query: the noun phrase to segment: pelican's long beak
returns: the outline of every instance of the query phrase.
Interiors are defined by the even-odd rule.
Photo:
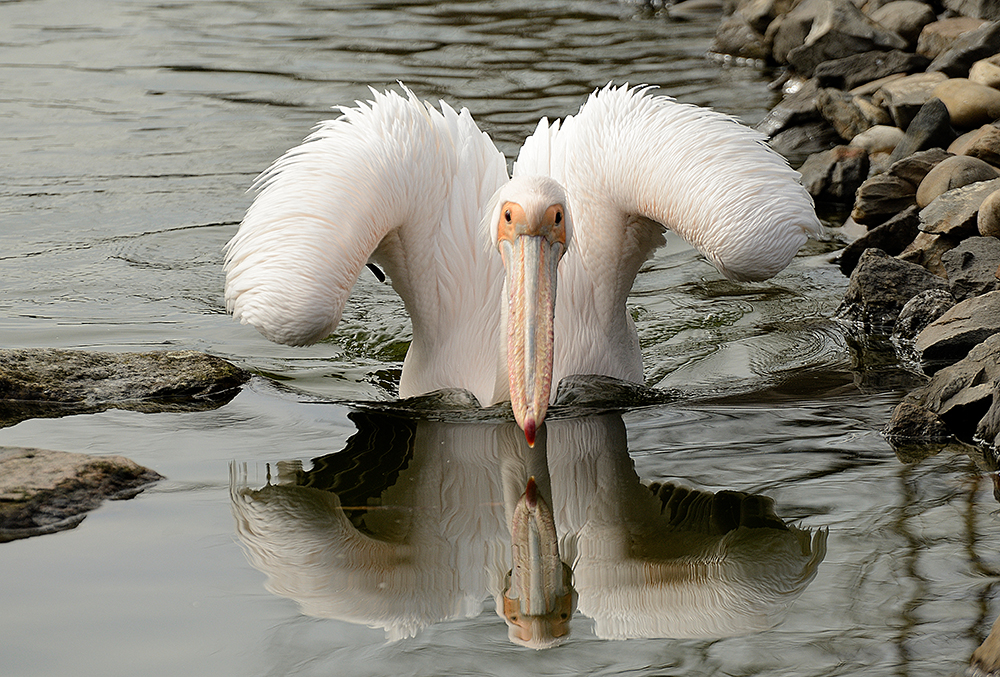
[[[507,355],[511,401],[515,418],[525,434],[528,444],[533,446],[537,429],[542,425],[548,406],[552,383],[553,343],[553,328],[556,294],[557,267],[566,247],[565,209],[561,204],[551,205],[540,215],[527,214],[519,204],[508,202],[502,205],[498,227],[498,244],[506,271],[507,313]]]
[[[503,614],[508,624],[510,638],[517,643],[536,648],[547,648],[560,642],[569,634],[569,621],[574,607],[571,570],[559,559],[558,540],[551,508],[538,496],[536,482],[533,477],[528,480],[526,490],[515,507],[511,528],[513,566],[503,593]]]

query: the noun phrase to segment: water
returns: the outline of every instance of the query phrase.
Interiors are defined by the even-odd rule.
[[[86,2],[39,0],[0,4],[0,280],[0,341],[7,347],[47,346],[111,350],[193,348],[218,354],[265,373],[224,407],[208,412],[145,414],[121,411],[26,421],[0,431],[0,444],[128,456],[168,477],[133,500],[107,503],[71,531],[0,546],[0,664],[5,675],[320,674],[936,675],[958,673],[996,616],[1000,542],[991,483],[971,457],[949,451],[903,463],[879,434],[907,381],[890,365],[877,374],[860,366],[842,327],[829,320],[847,282],[826,260],[835,243],[812,243],[789,269],[768,283],[741,286],[725,282],[687,247],[673,239],[639,275],[631,301],[646,359],[647,384],[668,392],[668,400],[594,418],[556,410],[551,436],[571,440],[574,426],[599,419],[615,442],[581,460],[580,445],[549,443],[551,489],[565,554],[578,557],[581,602],[567,643],[542,653],[512,645],[492,601],[506,554],[500,513],[506,499],[496,450],[438,455],[415,451],[390,508],[412,511],[435,498],[439,529],[450,570],[465,572],[458,603],[415,635],[388,642],[383,628],[303,614],[294,595],[268,592],[266,570],[237,533],[241,490],[252,495],[282,468],[339,453],[358,430],[345,400],[391,400],[409,328],[403,309],[388,287],[364,273],[336,337],[309,349],[277,347],[224,315],[220,253],[250,201],[245,191],[259,171],[338,105],[402,80],[421,97],[466,106],[510,157],[541,115],[573,114],[589,92],[611,80],[650,83],[683,100],[717,108],[753,124],[775,103],[764,72],[722,66],[704,58],[718,17],[683,21],[614,2],[450,3]],[[587,585],[583,504],[606,516],[651,499],[639,481],[768,496],[784,522],[825,539],[825,553],[811,578],[747,635],[613,640]],[[419,423],[440,439],[497,437],[503,424],[489,419]],[[635,634],[672,609],[621,610],[620,634]],[[582,492],[585,473],[617,480],[615,491]],[[675,541],[643,534],[647,550]],[[476,485],[496,501],[467,498]],[[475,530],[453,515],[479,516]],[[751,575],[742,590],[760,590]]]

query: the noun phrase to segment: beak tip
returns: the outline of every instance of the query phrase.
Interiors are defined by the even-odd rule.
[[[534,419],[529,419],[525,421],[523,428],[528,445],[533,448],[534,446],[536,435],[536,425]]]

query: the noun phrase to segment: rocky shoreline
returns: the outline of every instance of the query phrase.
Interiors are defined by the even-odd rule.
[[[838,207],[851,212],[835,235],[846,243],[837,261],[850,282],[838,314],[860,345],[856,358],[862,370],[885,358],[870,346],[888,346],[913,373],[912,389],[896,409],[884,432],[897,449],[938,449],[947,444],[971,445],[984,470],[995,470],[1000,419],[1000,233],[1000,3],[972,0],[868,0],[733,0],[717,33],[714,51],[782,68],[783,100],[757,125],[774,147],[800,166],[803,182],[821,209]]]

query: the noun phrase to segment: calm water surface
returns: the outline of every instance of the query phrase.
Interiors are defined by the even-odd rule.
[[[969,456],[947,452],[903,463],[878,433],[900,396],[898,370],[862,371],[840,326],[829,320],[847,282],[826,260],[835,243],[811,243],[787,271],[765,284],[731,285],[682,243],[672,240],[640,274],[631,300],[646,358],[647,383],[671,394],[667,402],[592,417],[565,406],[550,425],[546,465],[506,444],[510,425],[497,418],[403,422],[403,451],[379,441],[397,430],[378,415],[363,415],[342,401],[391,400],[410,328],[390,288],[363,274],[336,337],[308,349],[277,347],[226,316],[222,300],[222,250],[250,201],[246,191],[256,174],[338,105],[403,80],[421,97],[467,107],[510,157],[540,117],[574,113],[589,92],[609,81],[654,84],[673,96],[755,122],[775,103],[764,72],[721,66],[705,58],[718,17],[682,21],[610,2],[179,2],[31,0],[0,3],[0,336],[4,347],[66,347],[109,350],[192,348],[218,354],[273,377],[256,379],[229,404],[209,412],[145,414],[125,411],[31,420],[0,430],[0,444],[128,456],[168,477],[134,500],[108,503],[72,531],[0,545],[0,664],[4,675],[440,675],[444,674],[751,675],[948,675],[959,671],[1000,610],[1000,520],[989,480]],[[529,471],[546,478],[566,559],[574,564],[579,600],[568,641],[539,653],[511,644],[493,601],[509,563],[504,518],[513,490]],[[667,524],[650,512],[650,482],[768,497],[789,529],[703,528],[691,522]],[[309,569],[301,553],[360,530],[389,548],[411,547],[400,590],[381,588],[362,572],[343,579],[343,558]],[[681,601],[627,574],[632,563],[700,556],[725,543],[716,580],[692,583]],[[290,485],[353,462],[369,472],[338,474],[345,511],[330,507],[333,494]]]

